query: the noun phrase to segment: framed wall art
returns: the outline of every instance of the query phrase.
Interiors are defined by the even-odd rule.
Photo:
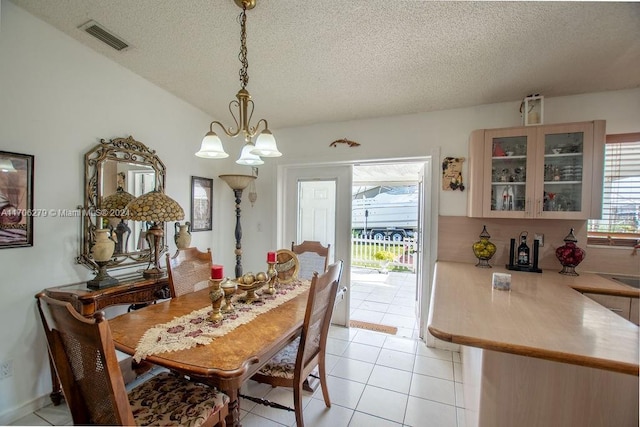
[[[213,179],[192,176],[191,183],[191,232],[212,230],[212,197]]]
[[[20,247],[33,246],[33,216],[47,216],[49,211],[41,210],[34,210],[33,205],[33,174],[34,156],[30,155],[0,151],[0,249]]]

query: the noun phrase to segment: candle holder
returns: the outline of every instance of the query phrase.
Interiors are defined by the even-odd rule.
[[[222,290],[224,294],[225,306],[220,310],[224,313],[231,313],[235,311],[235,308],[232,303],[232,296],[236,293],[237,287],[237,283],[231,280],[225,280],[221,285]]]
[[[264,290],[263,293],[271,295],[274,295],[276,292],[275,286],[275,282],[277,277],[277,273],[275,268],[276,262],[268,262],[268,268],[267,272],[268,282],[269,284],[268,289]]]
[[[223,316],[221,312],[221,307],[225,294],[220,285],[222,279],[209,279],[209,297],[211,301],[212,305],[212,312],[209,320],[215,323],[221,323],[223,319]]]

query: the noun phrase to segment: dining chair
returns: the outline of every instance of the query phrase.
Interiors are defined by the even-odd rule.
[[[328,265],[329,259],[329,252],[331,245],[329,244],[325,247],[318,241],[308,241],[306,240],[299,244],[291,243],[291,251],[297,255],[300,264],[298,276],[301,279],[311,280],[314,271],[320,272],[320,273],[325,271]]]
[[[200,251],[197,247],[191,247],[184,249],[180,249],[173,257],[166,253],[166,264],[168,272],[168,278],[171,297],[174,298],[184,294],[193,292],[207,287],[211,272],[212,256],[210,248],[205,252]]]
[[[229,400],[228,396],[212,387],[191,381],[167,372],[160,373],[134,388],[127,393],[116,356],[109,324],[103,312],[96,312],[91,319],[83,317],[67,302],[50,298],[41,293],[36,295],[38,309],[44,328],[49,352],[75,425],[99,424],[104,425],[147,425],[205,427],[219,425],[225,427]]]
[[[329,266],[323,274],[314,273],[312,278],[310,288],[301,335],[264,365],[252,378],[255,381],[276,386],[292,387],[294,395],[294,408],[297,427],[304,427],[303,417],[302,396],[303,382],[317,366],[324,400],[327,407],[331,406],[326,377],[325,353],[328,333],[338,286],[342,272],[343,262],[339,260]],[[275,406],[270,402],[259,399],[255,399],[260,403]]]

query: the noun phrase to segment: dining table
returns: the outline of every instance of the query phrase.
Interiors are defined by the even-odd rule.
[[[309,291],[307,286],[306,290],[285,302],[258,315],[246,323],[239,325],[221,336],[217,336],[209,343],[204,345],[200,344],[188,348],[146,355],[143,360],[188,376],[195,381],[199,381],[215,387],[230,397],[229,414],[226,420],[228,426],[239,426],[239,397],[241,385],[283,348],[301,333]],[[208,289],[203,289],[120,315],[109,320],[113,340],[116,348],[124,353],[135,355],[138,344],[149,329],[170,322],[175,319],[211,305]]]

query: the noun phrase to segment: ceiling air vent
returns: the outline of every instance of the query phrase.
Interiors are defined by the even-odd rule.
[[[92,20],[84,24],[77,28],[84,31],[103,42],[115,49],[119,51],[126,50],[129,46],[128,44],[117,36],[112,33],[96,22]]]

